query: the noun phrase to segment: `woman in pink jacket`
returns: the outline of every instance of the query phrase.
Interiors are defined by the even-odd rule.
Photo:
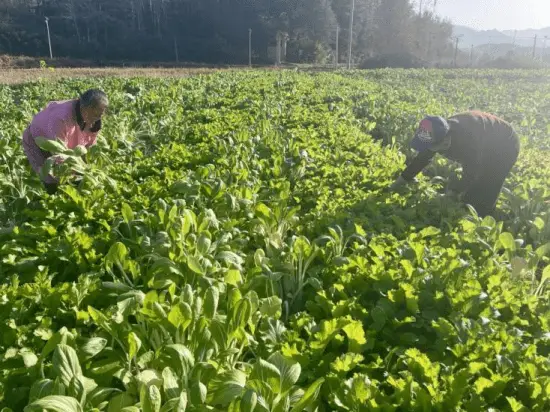
[[[83,93],[78,99],[51,102],[35,116],[23,134],[22,142],[24,151],[33,170],[39,174],[44,163],[51,154],[44,151],[36,144],[35,139],[41,137],[53,140],[59,138],[70,149],[74,149],[77,145],[82,145],[88,148],[96,143],[97,135],[101,128],[101,119],[108,106],[108,98],[102,90],[91,89]],[[57,179],[49,174],[43,182],[49,194],[54,193],[58,185]]]

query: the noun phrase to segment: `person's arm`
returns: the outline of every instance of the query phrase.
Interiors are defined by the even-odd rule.
[[[95,123],[91,129],[90,129],[88,142],[85,145],[86,148],[89,148],[97,143],[97,137],[102,127],[102,120],[100,119]]]
[[[434,156],[435,152],[428,150],[419,154],[418,154],[402,173],[399,176],[393,184],[391,185],[390,190],[393,190],[399,187],[408,183],[414,179],[416,175],[426,167]]]
[[[437,153],[430,150],[426,150],[426,151],[419,153],[401,174],[400,176],[406,181],[409,182],[413,180],[430,162],[435,155]]]
[[[29,154],[29,161],[33,169],[36,173],[40,175],[42,167],[47,159],[53,156],[57,164],[61,161],[58,157],[41,149],[38,145],[35,140],[36,137],[42,137],[47,139],[54,140],[58,138],[63,141],[66,141],[66,136],[67,130],[65,122],[61,119],[50,119],[45,127],[32,127],[33,125],[29,128],[29,138],[26,143],[26,148]],[[51,175],[49,175],[44,178],[44,183],[58,183],[57,179]]]

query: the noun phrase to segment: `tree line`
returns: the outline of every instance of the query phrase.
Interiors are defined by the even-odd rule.
[[[249,28],[252,34],[253,64],[273,63],[278,32],[285,40],[283,59],[289,62],[326,64],[333,62],[338,37],[339,62],[347,62],[351,9],[354,2],[352,34],[353,64],[384,59],[401,59],[433,62],[453,57],[452,27],[450,23],[438,18],[425,0],[423,10],[409,0],[0,0],[0,54],[39,56],[49,56],[45,19],[48,18],[53,52],[54,56],[96,60],[161,61],[178,61],[220,64],[246,64],[248,60]]]

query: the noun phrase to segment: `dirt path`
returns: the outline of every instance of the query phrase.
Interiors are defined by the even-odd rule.
[[[69,77],[144,77],[186,77],[199,74],[205,74],[227,70],[236,70],[229,68],[220,69],[210,68],[176,68],[172,69],[158,68],[76,68],[34,69],[4,69],[0,70],[0,84],[14,84],[35,81],[41,78],[46,79],[58,80]]]

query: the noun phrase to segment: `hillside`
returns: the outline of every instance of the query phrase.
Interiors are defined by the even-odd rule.
[[[534,41],[535,34],[538,38],[537,45],[537,50],[544,48],[544,36],[550,36],[550,27],[537,30],[531,29],[514,31],[514,30],[499,31],[497,30],[476,30],[465,26],[457,25],[453,27],[453,36],[462,35],[459,47],[468,48],[472,45],[475,47],[490,44],[500,45],[501,44],[514,44],[521,47],[533,47]]]

